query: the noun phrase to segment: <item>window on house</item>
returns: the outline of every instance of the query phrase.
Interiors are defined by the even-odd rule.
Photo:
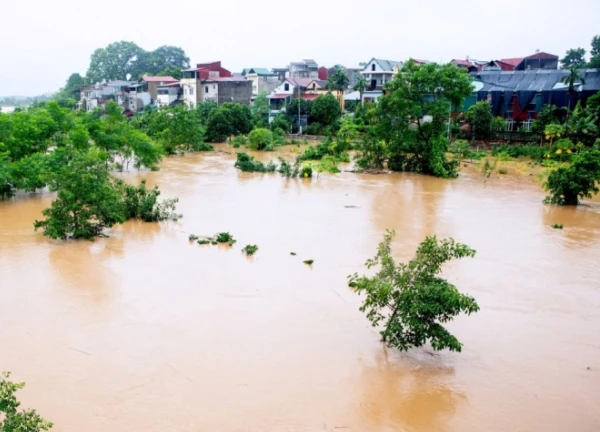
[[[289,85],[287,82],[284,86],[284,91],[289,91]]]
[[[376,69],[376,65],[374,64],[372,64],[371,69],[373,71],[377,70]]]
[[[216,85],[213,85],[213,90],[215,90],[216,89]]]
[[[209,91],[209,87],[207,86],[205,86],[205,93],[208,93]]]
[[[190,88],[190,95],[194,95],[194,89],[192,88]]]

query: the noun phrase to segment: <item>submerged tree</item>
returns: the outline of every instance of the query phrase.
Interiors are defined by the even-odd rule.
[[[28,410],[18,411],[20,404],[15,395],[16,392],[24,387],[26,383],[15,383],[9,380],[10,376],[10,372],[4,372],[0,374],[0,432],[37,432],[50,430],[54,424],[44,419],[34,410]]]
[[[55,174],[51,184],[52,188],[58,191],[57,199],[52,202],[51,207],[41,211],[46,218],[40,221],[36,220],[34,226],[36,230],[41,228],[46,236],[56,239],[79,238],[91,239],[100,235],[105,228],[109,228],[118,223],[122,223],[126,220],[119,191],[114,185],[105,164],[106,156],[100,150],[84,154],[75,154],[69,165],[63,167]]]
[[[396,263],[392,257],[391,244],[395,231],[387,231],[375,257],[366,262],[367,269],[380,265],[379,271],[372,277],[353,275],[349,277],[349,284],[360,294],[365,294],[365,298],[360,310],[365,312],[374,327],[384,324],[380,333],[384,342],[400,350],[407,350],[412,347],[419,347],[429,341],[435,350],[447,349],[461,352],[462,344],[442,325],[462,313],[470,314],[478,311],[479,307],[473,297],[460,293],[454,285],[439,276],[442,270],[442,265],[450,260],[475,256],[475,251],[466,245],[457,243],[452,239],[439,240],[434,236],[427,237],[419,246],[415,257],[407,263]]]
[[[591,198],[594,194],[600,192],[597,183],[600,182],[600,150],[595,148],[590,150],[585,150],[577,154],[572,159],[572,164],[568,167],[561,167],[551,172],[544,186],[551,194],[544,199],[546,203],[562,205],[579,205],[579,198]]]

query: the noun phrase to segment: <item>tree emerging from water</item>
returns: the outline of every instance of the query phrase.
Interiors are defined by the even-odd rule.
[[[355,275],[349,276],[349,285],[365,298],[360,310],[365,313],[374,327],[384,326],[380,333],[384,342],[400,350],[407,350],[412,347],[419,347],[429,341],[435,350],[447,349],[461,352],[462,344],[442,325],[462,313],[470,314],[478,311],[479,307],[473,297],[460,293],[454,285],[440,277],[443,264],[453,259],[459,259],[474,256],[476,251],[451,239],[438,239],[434,236],[427,237],[418,247],[415,258],[406,263],[396,263],[392,256],[391,244],[395,231],[387,231],[375,257],[365,262],[368,269],[379,266],[379,271],[372,277]]]
[[[43,418],[33,409],[18,411],[20,403],[15,395],[16,392],[24,387],[26,383],[17,383],[10,381],[10,372],[4,372],[0,374],[0,432],[35,432],[46,431],[52,428],[53,424]]]

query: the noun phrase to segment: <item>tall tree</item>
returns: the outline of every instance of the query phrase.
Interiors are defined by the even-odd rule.
[[[588,67],[598,69],[600,69],[600,34],[593,37],[591,44],[591,52],[590,50],[591,57],[589,62]]]
[[[328,94],[317,97],[312,103],[310,112],[312,120],[324,127],[329,126],[333,126],[339,118],[341,114],[341,109],[333,94],[329,93]]]
[[[575,49],[569,49],[566,53],[565,57],[560,60],[562,68],[566,69],[572,67],[581,68],[585,66],[585,57],[586,51],[582,48],[577,48]]]
[[[572,66],[568,68],[569,74],[562,78],[561,82],[569,87],[567,91],[568,95],[568,108],[567,117],[569,116],[571,105],[571,101],[572,95],[575,90],[575,85],[579,83],[586,84],[581,73],[576,66]]]
[[[252,106],[252,113],[254,120],[255,125],[259,127],[264,127],[268,126],[269,112],[269,100],[265,91],[261,91],[256,97]]]
[[[443,65],[432,63],[417,66],[412,62],[407,62],[404,66],[385,87],[386,94],[378,100],[377,136],[385,141],[389,153],[388,166],[391,170],[417,172],[447,178],[456,176],[456,162],[446,160],[448,141],[446,136],[448,118],[451,107],[460,107],[464,99],[473,92],[472,81],[466,71],[449,64]]]
[[[355,84],[353,88],[354,91],[358,91],[360,95],[360,99],[361,105],[364,105],[364,99],[363,97],[368,85],[366,79],[362,76],[357,78]]]
[[[106,48],[100,48],[94,51],[91,57],[90,64],[86,76],[92,82],[99,82],[104,79],[109,80],[125,80],[129,73],[133,79],[137,79],[142,72],[139,69],[139,61],[145,53],[144,50],[134,43],[127,41],[121,41],[109,44]]]
[[[72,73],[66,81],[65,85],[56,95],[57,99],[69,99],[80,100],[80,92],[83,87],[87,84],[86,79],[78,73]]]
[[[182,48],[171,46],[162,46],[151,52],[145,52],[139,57],[137,68],[137,72],[140,76],[145,74],[150,75],[162,75],[162,71],[168,69],[173,73],[175,68],[178,72],[179,75],[181,70],[189,67],[189,59]],[[134,80],[140,77],[134,76]]]
[[[328,87],[336,91],[338,100],[341,108],[343,111],[343,97],[345,92],[348,88],[349,83],[349,79],[343,68],[340,66],[336,66],[336,71],[329,79]]]

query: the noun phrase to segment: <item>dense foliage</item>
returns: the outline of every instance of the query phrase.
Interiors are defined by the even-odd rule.
[[[582,151],[574,156],[569,167],[560,167],[549,174],[547,181],[544,186],[551,194],[545,198],[547,203],[562,205],[577,205],[579,202],[579,198],[591,198],[592,195],[599,192],[598,183],[600,180],[600,150],[595,148]]]
[[[451,260],[475,256],[475,251],[466,245],[457,243],[452,239],[438,240],[435,236],[427,237],[418,247],[415,258],[406,263],[396,263],[392,256],[391,243],[394,236],[394,231],[387,231],[375,257],[365,262],[368,269],[379,266],[379,271],[373,276],[359,276],[355,274],[349,277],[349,285],[365,298],[360,310],[365,313],[374,327],[384,325],[380,333],[384,342],[400,350],[407,350],[412,347],[419,347],[429,341],[435,350],[448,349],[452,351],[461,351],[462,345],[443,325],[462,313],[470,314],[478,311],[479,307],[473,297],[460,293],[454,285],[440,277],[443,264]]]
[[[173,217],[175,200],[158,203],[158,189],[146,190],[144,182],[139,188],[127,185],[111,176],[111,171],[129,169],[130,165],[138,169],[157,169],[167,146],[190,148],[188,136],[193,135],[195,122],[186,117],[191,114],[185,110],[143,115],[131,123],[123,116],[121,108],[112,102],[107,105],[104,113],[98,111],[90,113],[73,111],[62,107],[54,101],[10,114],[0,114],[0,194],[2,198],[10,197],[18,189],[31,192],[47,188],[58,193],[56,199],[43,213],[44,219],[35,222],[34,226],[48,236],[56,239],[79,238],[90,239],[103,234],[103,230],[131,218],[153,221]],[[152,138],[143,129],[157,138]]]
[[[479,101],[467,110],[466,115],[467,120],[471,126],[472,133],[474,139],[485,140],[489,138],[492,132],[493,116],[490,104],[486,101]]]
[[[16,397],[15,393],[24,387],[26,383],[17,383],[10,381],[10,373],[4,372],[0,374],[0,432],[37,432],[50,430],[54,424],[44,419],[34,410],[18,410],[20,403]]]
[[[153,51],[147,51],[130,41],[118,41],[110,44],[106,47],[96,49],[91,56],[90,64],[86,74],[87,81],[94,83],[104,80],[125,80],[129,78],[135,80],[140,79],[144,74],[150,75],[169,74],[175,69],[181,70],[189,67],[189,59],[181,48],[172,46],[162,46]]]
[[[387,162],[389,170],[410,171],[442,177],[455,177],[457,162],[445,159],[448,147],[447,130],[447,120],[452,106],[461,106],[463,99],[472,93],[471,79],[466,73],[452,65],[439,65],[434,63],[423,65],[417,65],[413,62],[407,62],[391,82],[386,84],[386,94],[381,97],[377,105],[377,116],[374,127],[376,139],[383,140],[385,144]],[[360,154],[364,165],[368,165],[365,154]]]

